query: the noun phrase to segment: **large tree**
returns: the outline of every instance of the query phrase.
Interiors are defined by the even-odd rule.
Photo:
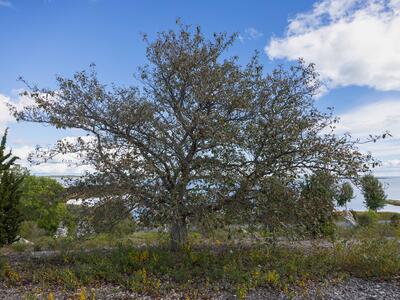
[[[279,67],[267,75],[256,54],[246,66],[240,65],[237,57],[228,57],[227,51],[236,38],[223,33],[215,34],[208,40],[200,29],[179,24],[178,29],[159,33],[153,42],[145,37],[148,64],[139,70],[137,87],[106,86],[100,82],[94,69],[76,73],[73,78],[57,77],[58,86],[54,89],[40,89],[32,86],[27,93],[35,100],[35,104],[13,112],[18,120],[48,124],[61,128],[78,128],[87,133],[87,137],[59,141],[54,148],[39,153],[46,159],[61,153],[74,153],[79,155],[82,163],[90,164],[95,171],[86,176],[84,184],[79,185],[82,197],[100,196],[99,205],[108,200],[124,202],[127,210],[136,210],[141,217],[153,221],[171,225],[172,247],[178,248],[187,240],[187,222],[205,217],[212,213],[224,212],[228,208],[248,206],[252,204],[259,194],[262,183],[270,176],[289,179],[301,174],[322,170],[342,177],[353,178],[367,169],[372,158],[357,151],[357,142],[348,135],[336,136],[333,131],[337,120],[330,110],[321,113],[314,105],[314,97],[321,87],[314,66],[300,61],[287,69]]]

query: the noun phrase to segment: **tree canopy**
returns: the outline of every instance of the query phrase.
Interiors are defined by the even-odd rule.
[[[344,182],[340,187],[337,198],[337,204],[340,206],[347,206],[347,203],[351,201],[354,197],[354,192],[352,187],[350,183],[348,182]]]
[[[60,223],[64,218],[67,213],[67,210],[65,206],[65,200],[63,196],[64,189],[62,185],[52,178],[29,175],[24,178],[21,187],[22,194],[20,202],[21,212],[25,221],[32,221],[37,222],[38,226],[50,233],[55,233]]]
[[[387,197],[384,191],[382,183],[378,179],[372,175],[366,175],[362,177],[361,182],[364,199],[365,206],[369,209],[375,211],[382,208],[386,205],[386,199]]]
[[[57,87],[53,89],[30,88],[27,94],[35,100],[35,104],[13,112],[17,120],[49,124],[59,128],[79,128],[89,136],[59,141],[54,148],[37,152],[40,158],[48,159],[57,154],[73,153],[79,155],[81,162],[92,166],[95,171],[88,174],[79,188],[82,197],[98,196],[104,201],[120,199],[127,211],[136,210],[143,219],[172,225],[172,247],[179,247],[187,238],[186,226],[191,220],[205,217],[213,213],[224,213],[230,206],[238,207],[252,205],[260,193],[260,187],[270,177],[290,179],[302,174],[324,171],[340,177],[355,178],[373,163],[371,156],[362,154],[357,147],[358,141],[347,135],[336,136],[334,130],[337,120],[331,110],[324,112],[317,109],[314,104],[320,85],[314,65],[301,61],[288,68],[280,67],[267,74],[255,55],[246,66],[240,65],[237,57],[229,57],[227,52],[237,37],[218,32],[207,38],[199,28],[179,24],[177,29],[159,33],[152,42],[145,36],[147,64],[139,69],[137,86],[128,87],[108,86],[100,82],[93,65],[90,70],[76,73],[73,78],[57,77]]]
[[[12,169],[18,157],[12,155],[11,151],[6,153],[7,129],[1,139],[0,146],[0,246],[6,244],[10,244],[16,240],[18,235],[19,226],[22,220],[22,216],[19,207],[19,203],[21,196],[20,186],[24,177],[16,173]]]

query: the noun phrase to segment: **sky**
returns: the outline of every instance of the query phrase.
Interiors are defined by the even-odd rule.
[[[63,175],[80,174],[83,169],[59,160],[39,165],[30,165],[26,160],[27,155],[38,145],[47,146],[54,144],[58,139],[79,135],[78,131],[65,131],[30,123],[16,123],[8,112],[6,103],[12,103],[18,107],[30,103],[30,99],[19,95],[26,86],[16,79],[21,76],[26,80],[41,87],[55,88],[55,75],[70,76],[95,62],[99,76],[103,82],[126,86],[137,84],[134,75],[138,67],[146,63],[142,34],[147,33],[151,39],[159,31],[174,28],[177,17],[187,24],[200,25],[207,34],[218,32],[239,33],[239,38],[228,54],[240,56],[240,63],[246,63],[255,51],[259,51],[261,61],[268,72],[280,64],[286,65],[300,58],[316,64],[316,68],[325,84],[316,102],[319,108],[333,107],[340,120],[339,132],[349,132],[356,138],[365,139],[370,134],[379,134],[388,130],[393,137],[378,143],[362,145],[361,151],[370,151],[383,164],[373,172],[379,176],[400,176],[400,0],[314,0],[238,1],[214,0],[190,1],[172,0],[168,1],[90,0],[0,0],[0,130],[9,127],[9,144],[13,151],[34,174],[47,175]]]

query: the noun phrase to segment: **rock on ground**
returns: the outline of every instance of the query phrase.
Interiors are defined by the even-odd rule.
[[[373,281],[356,278],[350,278],[340,283],[334,284],[316,284],[311,286],[306,290],[302,289],[294,290],[289,296],[270,289],[257,289],[249,292],[246,299],[254,300],[275,299],[279,300],[294,299],[298,300],[307,299],[347,300],[362,300],[383,299],[392,300],[400,299],[400,281],[395,280],[387,281]],[[142,299],[140,300],[163,299],[185,299],[185,295],[178,292],[171,292],[167,295],[160,297],[142,296],[113,285],[103,285],[93,289],[97,300],[106,299]],[[36,299],[41,300],[48,299],[48,292],[42,292],[38,287],[27,285],[29,286],[14,287],[10,288],[0,284],[0,299],[14,300],[25,299]],[[79,299],[79,292],[67,292],[60,289],[51,290],[55,294],[55,299]],[[227,293],[203,295],[202,299],[229,300],[233,300],[238,299],[236,295]],[[88,287],[87,291],[88,299],[90,299],[90,290]]]

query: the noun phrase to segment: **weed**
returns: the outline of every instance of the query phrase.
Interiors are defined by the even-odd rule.
[[[241,299],[245,299],[247,295],[248,291],[248,288],[246,284],[238,284],[236,288],[236,293],[238,298]]]
[[[384,226],[380,226],[358,228],[352,234],[357,234],[361,239],[349,242],[338,242],[334,245],[320,247],[316,245],[300,247],[259,245],[254,245],[246,247],[224,246],[214,249],[196,246],[187,247],[181,252],[173,252],[163,247],[154,247],[138,248],[121,244],[114,249],[70,252],[66,251],[55,257],[41,259],[23,267],[24,272],[12,269],[5,259],[0,260],[0,278],[11,284],[18,284],[22,281],[35,283],[45,286],[61,286],[68,290],[75,290],[81,287],[81,294],[88,298],[87,293],[82,287],[104,282],[118,284],[139,293],[158,296],[171,289],[194,290],[198,289],[223,288],[235,291],[238,297],[245,297],[250,290],[265,285],[289,293],[293,285],[305,290],[309,282],[326,278],[343,278],[350,275],[361,277],[392,278],[400,275],[400,251],[397,240],[388,240],[384,238],[362,238],[365,236],[382,234],[388,229],[394,230],[394,226]]]
[[[279,285],[280,281],[280,277],[279,273],[275,270],[270,270],[272,271],[267,271],[266,276],[265,274],[265,279],[267,283],[271,284],[272,286],[277,287]]]

